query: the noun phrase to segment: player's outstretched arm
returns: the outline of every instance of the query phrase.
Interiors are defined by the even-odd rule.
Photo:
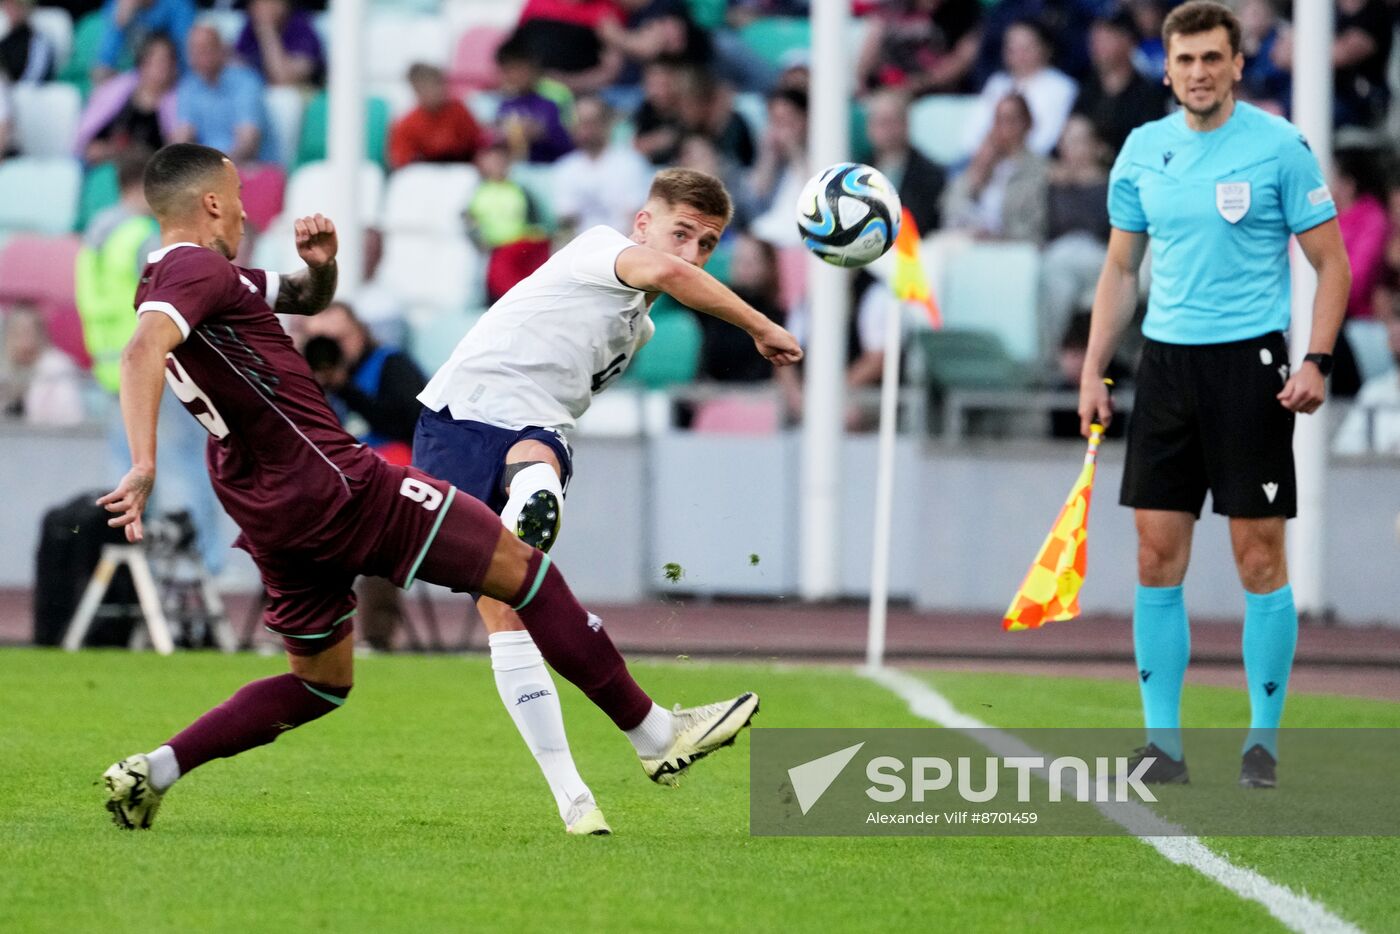
[[[140,317],[137,329],[123,351],[120,368],[120,403],[132,459],[132,467],[114,490],[96,502],[115,515],[107,523],[113,528],[124,528],[127,541],[135,543],[143,538],[141,517],[155,481],[157,426],[160,401],[164,387],[165,357],[183,341],[183,334],[172,318],[162,313],[144,313]]]
[[[735,293],[703,270],[679,258],[638,244],[623,250],[616,259],[616,272],[620,280],[633,288],[667,294],[682,304],[741,328],[752,337],[760,354],[777,366],[793,365],[802,359],[803,353],[795,338],[783,328],[752,307]]]
[[[298,253],[307,265],[304,270],[282,276],[274,309],[278,314],[314,315],[325,309],[334,297],[338,279],[338,270],[335,258],[338,251],[338,239],[333,222],[321,214],[298,219],[293,225]]]
[[[1090,424],[1096,422],[1107,427],[1112,417],[1112,403],[1103,379],[1125,327],[1132,317],[1138,298],[1138,275],[1148,240],[1146,233],[1125,231],[1114,227],[1111,231],[1106,258],[1097,286],[1091,313],[1090,335],[1081,377],[1079,411],[1081,418],[1081,433],[1088,438]]]
[[[1334,218],[1297,235],[1299,244],[1306,258],[1317,272],[1318,280],[1314,298],[1308,354],[1331,354],[1344,317],[1352,279],[1350,264],[1340,232],[1338,221]],[[1314,365],[1304,362],[1295,369],[1278,396],[1279,401],[1291,411],[1307,414],[1317,411],[1325,399],[1326,383],[1320,370]]]

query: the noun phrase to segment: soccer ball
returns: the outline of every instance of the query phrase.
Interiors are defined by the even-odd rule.
[[[893,185],[876,169],[860,163],[838,163],[825,169],[807,182],[798,200],[797,223],[804,246],[826,262],[843,267],[860,267],[873,261],[888,251],[898,234],[902,213],[901,203]]]

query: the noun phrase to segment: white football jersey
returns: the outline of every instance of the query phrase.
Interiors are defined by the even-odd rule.
[[[448,362],[440,368],[417,398],[433,412],[448,408],[453,419],[478,421],[512,429],[534,426],[571,430],[590,404],[593,396],[617,378],[654,332],[645,293],[620,282],[614,269],[618,254],[635,243],[612,228],[599,226],[586,230],[498,300],[462,338]]]

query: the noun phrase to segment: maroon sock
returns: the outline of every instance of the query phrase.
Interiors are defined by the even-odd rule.
[[[542,552],[536,551],[530,560],[524,584],[511,602],[545,659],[554,670],[581,690],[624,731],[637,727],[652,708],[653,701],[633,680],[622,657],[600,625],[590,625],[590,616],[577,601],[559,572]]]
[[[246,684],[225,702],[210,710],[168,742],[173,750],[182,775],[213,759],[232,756],[252,748],[272,742],[282,733],[316,719],[336,709],[349,694],[350,688],[306,682],[290,673]]]

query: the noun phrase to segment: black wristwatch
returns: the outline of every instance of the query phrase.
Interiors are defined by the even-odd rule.
[[[1304,362],[1310,362],[1316,365],[1321,374],[1324,378],[1330,376],[1333,369],[1333,355],[1326,353],[1308,353],[1303,359]]]

